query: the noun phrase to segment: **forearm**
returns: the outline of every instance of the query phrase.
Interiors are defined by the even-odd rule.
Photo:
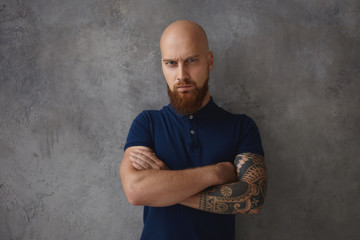
[[[216,173],[216,165],[184,170],[158,170],[152,169],[140,171],[134,170],[130,177],[123,184],[125,192],[130,202],[134,205],[161,206],[167,206],[175,204],[215,184],[217,180]]]
[[[237,156],[235,160],[235,164],[237,167],[238,182],[212,187],[205,190],[181,202],[181,204],[197,209],[214,213],[229,214],[236,214],[240,213],[247,214],[251,214],[259,212],[264,202],[267,185],[267,170],[262,156],[250,153],[244,153]]]
[[[132,205],[165,206],[176,204],[198,193],[211,186],[228,183],[236,181],[236,174],[233,164],[226,162],[219,163],[212,165],[183,170],[168,170],[167,166],[153,153],[151,149],[142,147],[133,147],[127,149],[124,154],[123,160],[120,167],[120,174],[124,191],[129,201]]]
[[[259,212],[264,202],[264,193],[257,184],[249,184],[245,182],[236,182],[234,183],[226,184],[218,186],[211,187],[180,202],[180,204],[197,209],[213,213],[226,214],[253,214]]]

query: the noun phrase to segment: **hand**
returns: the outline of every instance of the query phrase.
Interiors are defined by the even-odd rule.
[[[162,170],[166,170],[170,169],[165,165],[165,163],[158,158],[155,154],[154,152],[148,150],[136,149],[136,150],[130,153],[130,159],[132,163],[132,166],[138,170],[144,170],[153,169]]]
[[[235,167],[232,163],[228,162],[221,162],[216,164],[216,166],[219,168],[218,173],[219,181],[220,181],[218,185],[223,184],[235,182],[237,181],[237,177]]]

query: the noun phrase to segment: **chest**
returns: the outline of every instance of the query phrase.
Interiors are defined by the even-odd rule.
[[[170,169],[184,169],[208,165],[226,161],[232,162],[235,158],[236,154],[236,150],[239,143],[238,136],[236,128],[236,124],[230,121],[205,121],[196,119],[191,117],[187,119],[178,119],[170,121],[162,121],[154,128],[153,135],[154,150],[161,160],[165,162]]]

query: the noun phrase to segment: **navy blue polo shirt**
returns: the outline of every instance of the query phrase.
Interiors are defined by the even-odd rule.
[[[233,162],[237,154],[248,152],[264,154],[258,129],[253,120],[244,114],[233,114],[217,106],[211,98],[208,104],[193,115],[180,115],[169,105],[164,107],[159,111],[144,111],[136,117],[130,129],[124,150],[132,146],[145,146],[151,148],[159,158],[172,170],[180,170],[213,164],[226,161]],[[141,239],[162,240],[191,240],[214,239],[233,240],[235,236],[235,216],[210,213],[177,204],[169,207],[144,207],[144,227]]]

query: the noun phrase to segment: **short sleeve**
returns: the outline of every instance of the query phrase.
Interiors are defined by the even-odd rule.
[[[134,120],[129,131],[126,143],[124,147],[124,152],[128,147],[137,146],[143,146],[151,148],[153,148],[153,143],[150,128],[150,122],[149,117],[146,111],[144,111],[138,115]]]
[[[264,153],[261,140],[260,134],[258,129],[254,121],[249,117],[245,115],[241,122],[240,139],[239,144],[237,150],[237,154],[245,153],[246,152],[250,152],[260,154],[264,156]]]

